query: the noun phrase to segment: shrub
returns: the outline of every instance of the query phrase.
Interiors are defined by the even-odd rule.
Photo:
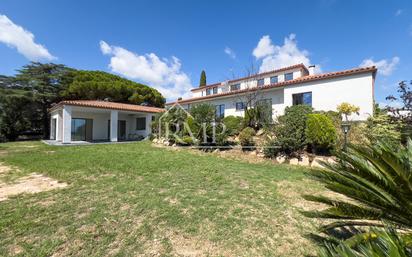
[[[255,131],[253,128],[247,127],[241,131],[239,135],[239,140],[242,147],[253,146],[254,146],[255,142],[254,144],[253,136],[255,136]]]
[[[287,155],[291,155],[298,151],[302,151],[306,143],[306,139],[305,134],[307,115],[312,113],[312,107],[305,105],[297,105],[285,108],[285,115],[278,117],[278,124],[275,126],[274,131],[276,139],[269,143],[278,148],[277,154],[279,153]]]
[[[244,118],[243,117],[233,116],[228,116],[223,119],[223,123],[226,127],[228,134],[229,135],[231,136],[239,134],[239,133],[242,128],[244,122]]]
[[[311,145],[313,152],[328,152],[334,145],[336,141],[337,137],[336,130],[332,121],[329,117],[323,114],[317,114],[309,114],[307,120],[306,125],[305,136],[306,134],[307,143]]]
[[[199,104],[191,107],[190,114],[193,116],[188,118],[188,123],[192,133],[195,138],[199,140],[200,144],[207,145],[217,145],[219,146],[227,144],[227,139],[228,135],[227,131],[223,131],[223,126],[218,124],[216,125],[215,130],[215,135],[213,135],[213,124],[215,120],[215,107],[210,104]],[[206,141],[204,138],[204,127],[206,131]],[[215,142],[213,142],[213,137],[215,137]]]
[[[263,149],[263,153],[266,158],[276,158],[280,151],[280,148],[276,139],[268,138],[265,141]]]
[[[195,121],[200,124],[203,123],[207,123],[209,124],[214,121],[215,117],[215,106],[207,103],[202,103],[204,104],[197,104],[192,107],[191,106],[190,113]]]
[[[398,120],[393,119],[388,115],[384,113],[378,113],[367,120],[368,137],[371,141],[382,140],[386,140],[394,145],[398,145],[401,141],[402,123]]]
[[[184,137],[183,135],[182,141],[184,141],[180,143],[183,145],[194,145],[195,143],[192,137],[187,135],[185,135]]]
[[[179,108],[172,108],[165,114],[161,115],[161,121],[160,120],[160,116],[156,116],[154,124],[152,124],[152,129],[156,132],[154,133],[159,133],[163,136],[168,136],[168,140],[171,142],[180,142],[185,133],[184,129],[185,125],[184,125],[188,117],[187,113],[183,110]],[[163,131],[158,131],[159,122],[161,122],[161,129]],[[168,126],[168,128],[165,127]]]

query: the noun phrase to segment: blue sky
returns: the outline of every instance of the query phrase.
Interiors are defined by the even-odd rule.
[[[159,88],[170,101],[181,95],[187,96],[188,89],[197,86],[201,70],[206,69],[208,83],[216,82],[245,74],[245,69],[254,65],[256,69],[265,70],[298,62],[317,65],[319,72],[333,71],[374,64],[380,68],[376,83],[376,101],[382,103],[387,95],[395,93],[398,81],[412,79],[412,1],[350,1],[332,0],[304,1],[123,1],[27,0],[1,0],[0,5],[0,74],[11,75],[19,68],[31,60],[52,61],[80,69],[108,71]]]

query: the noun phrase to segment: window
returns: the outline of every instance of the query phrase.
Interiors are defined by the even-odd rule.
[[[240,89],[240,84],[233,84],[235,85],[231,85],[230,88],[231,91],[235,91]]]
[[[213,94],[217,94],[218,93],[218,89],[219,88],[215,87],[213,89]]]
[[[263,86],[264,84],[264,79],[260,79],[258,80],[257,81],[257,85],[259,86]]]
[[[272,76],[270,79],[270,83],[273,84],[278,83],[278,76]]]
[[[303,104],[307,105],[312,106],[312,92],[306,92],[304,93],[294,94],[292,95],[293,105],[298,105]]]
[[[217,105],[215,106],[216,110],[216,117],[217,119],[224,118],[225,106],[224,104],[220,104],[222,105]]]
[[[236,102],[236,111],[240,111],[245,109],[245,104],[242,102]]]
[[[71,140],[74,141],[91,141],[92,139],[92,120],[90,119],[85,119],[73,118],[71,122]]]
[[[154,121],[156,120],[156,116],[151,116],[151,120]]]
[[[288,81],[293,80],[293,73],[287,73],[283,76],[285,76],[285,81]]]
[[[209,88],[207,89],[206,90],[206,95],[211,95],[212,94],[212,90],[213,89]]]
[[[145,130],[146,128],[146,118],[144,117],[139,117],[141,118],[136,118],[136,130]]]

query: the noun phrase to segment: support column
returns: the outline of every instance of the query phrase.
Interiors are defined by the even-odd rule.
[[[63,128],[62,143],[71,143],[71,130],[72,112],[72,107],[70,106],[65,105],[64,107],[63,105],[62,116],[62,124]]]
[[[118,132],[118,111],[114,110],[112,110],[110,114],[110,141],[115,142],[119,141],[118,140],[118,136],[117,138]]]

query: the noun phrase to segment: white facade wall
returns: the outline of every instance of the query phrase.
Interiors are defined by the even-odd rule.
[[[63,124],[64,109],[63,108],[55,110],[50,114],[52,119],[56,119],[56,141],[63,141],[64,135],[66,138],[66,143],[70,143],[71,139],[71,119],[79,118],[80,119],[89,119],[93,120],[92,139],[97,141],[110,140],[109,131],[109,120],[111,120],[111,110],[105,110],[92,108],[73,106],[65,106],[66,128]],[[143,113],[129,112],[115,111],[118,112],[117,120],[126,120],[126,137],[130,136],[139,135],[145,137],[149,136],[151,133],[151,125],[152,117],[156,114],[152,113]],[[137,130],[136,117],[146,117],[146,128],[143,130]],[[114,130],[116,131],[115,135],[117,136],[117,122]],[[68,110],[70,111],[70,119],[69,121]]]
[[[366,120],[369,116],[373,115],[373,106],[374,102],[373,87],[373,78],[371,73],[364,73],[362,74],[357,74],[350,76],[340,77],[327,80],[312,81],[312,82],[285,87],[285,106],[292,106],[292,94],[308,92],[312,92],[312,106],[315,110],[332,111],[336,111],[337,106],[343,102],[346,102],[354,105],[360,107],[359,115],[353,115],[352,120]]]
[[[62,110],[56,110],[58,111],[53,111],[51,114],[51,123],[53,119],[56,119],[56,140],[61,141],[62,139],[63,130],[62,123]],[[50,137],[52,134],[53,133],[50,133]]]
[[[267,74],[264,76],[256,76],[258,77],[248,79],[248,78],[234,82],[228,83],[223,81],[220,85],[216,86],[218,87],[218,94],[221,93],[229,92],[230,90],[230,85],[240,84],[240,89],[242,90],[243,89],[252,88],[257,86],[257,80],[260,79],[264,79],[264,85],[270,85],[270,78],[274,76],[278,76],[278,82],[285,82],[284,75],[288,73],[293,73],[293,77],[294,79],[299,78],[304,75],[301,68],[294,68],[296,69],[285,70],[287,71],[275,72]],[[199,97],[206,96],[206,89],[202,89],[204,90],[197,90],[193,92],[193,97]]]
[[[317,111],[336,111],[337,106],[343,102],[347,102],[356,106],[360,107],[360,113],[351,117],[352,120],[366,120],[369,116],[373,114],[373,103],[374,99],[373,90],[373,78],[372,73],[364,73],[348,76],[314,81],[292,85],[280,88],[261,91],[258,94],[258,99],[271,99],[272,103],[272,107],[273,119],[280,115],[284,115],[284,109],[288,106],[292,106],[292,95],[299,93],[312,92],[312,107]],[[221,97],[209,99],[189,104],[192,106],[197,103],[206,102],[214,105],[225,104],[225,116],[233,115],[234,116],[244,116],[244,111],[236,111],[235,103],[245,101],[245,97],[241,95],[233,95],[226,97]],[[183,108],[188,108],[188,104],[181,104]]]

